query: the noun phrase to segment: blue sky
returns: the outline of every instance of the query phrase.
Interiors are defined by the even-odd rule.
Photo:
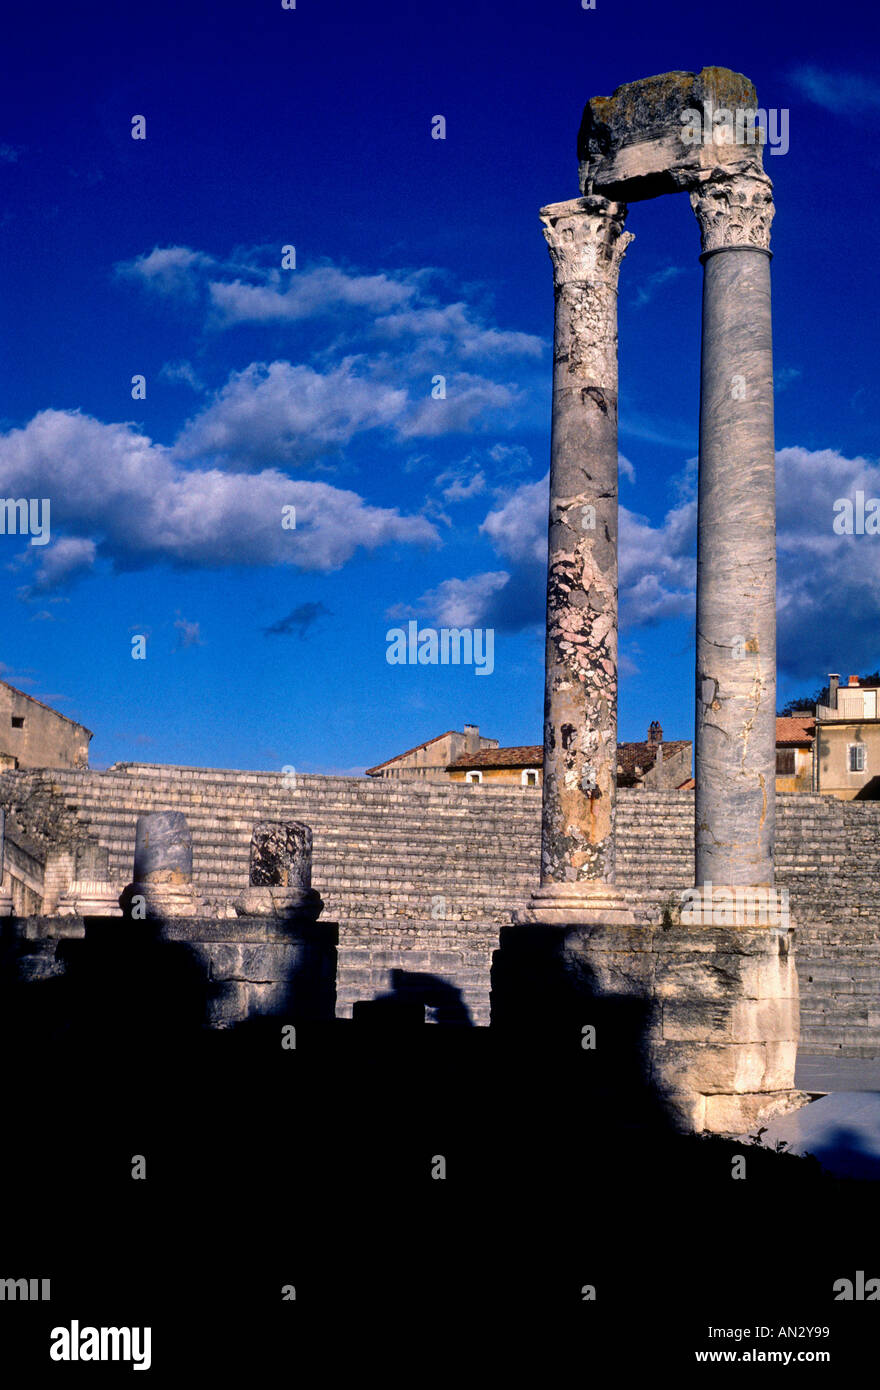
[[[504,743],[535,743],[541,732],[545,542],[553,291],[537,208],[578,193],[575,141],[585,100],[643,75],[719,64],[748,74],[763,106],[789,110],[790,150],[764,159],[778,205],[772,236],[778,463],[780,697],[880,665],[880,538],[832,533],[834,499],[879,494],[876,283],[880,102],[875,19],[785,2],[755,13],[599,1],[428,6],[248,2],[69,8],[51,2],[29,20],[20,11],[8,18],[0,88],[0,381],[0,495],[51,498],[52,542],[43,548],[0,536],[3,613],[0,675],[93,728],[93,765],[127,759],[352,773],[446,729],[473,722]],[[698,230],[685,196],[632,205],[621,285],[621,738],[641,738],[655,717],[669,738],[692,736],[693,591],[701,269]],[[411,616],[423,624],[495,628],[495,670],[387,664],[385,631]],[[281,530],[282,506],[296,506],[297,530]],[[146,116],[146,140],[131,140],[132,116]],[[131,659],[132,636],[146,635],[146,660]],[[446,116],[446,140],[430,138],[434,115]],[[133,375],[146,376],[146,399],[132,399]],[[281,269],[282,247],[293,245],[297,269]],[[431,399],[434,376],[446,377],[446,400]]]

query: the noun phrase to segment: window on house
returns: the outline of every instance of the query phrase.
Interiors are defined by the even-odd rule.
[[[793,776],[795,773],[795,749],[791,748],[778,748],[776,751],[776,775],[781,776]]]
[[[482,773],[478,770],[470,771],[466,774],[466,781],[470,784],[478,784],[482,782]]]
[[[849,760],[848,764],[850,772],[863,772],[866,768],[866,749],[864,744],[853,744],[848,747]]]
[[[11,724],[12,728],[20,729],[24,728],[25,720],[23,716],[11,716]]]
[[[538,774],[536,770],[532,769],[525,769],[522,773],[522,785],[527,786],[538,786]]]

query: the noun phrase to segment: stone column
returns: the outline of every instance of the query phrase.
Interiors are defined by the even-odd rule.
[[[249,887],[234,902],[235,911],[241,916],[260,915],[282,917],[291,922],[315,922],[323,909],[323,900],[311,886],[313,835],[310,827],[298,821],[267,821],[257,823],[253,829],[250,854]]]
[[[697,887],[772,887],[775,808],[775,481],[769,239],[773,208],[770,179],[760,171],[716,171],[692,189],[690,198],[701,228],[704,268],[700,420],[696,656],[695,838]]]
[[[618,453],[617,287],[620,264],[632,236],[623,230],[627,206],[596,195],[545,206],[540,213],[554,271],[555,310],[546,645],[541,884],[527,909],[513,918],[519,922],[571,923],[628,921],[632,919],[613,883],[617,751]]]
[[[142,814],[137,820],[132,894],[145,898],[148,914],[163,917],[195,915],[197,905],[193,888],[193,868],[192,837],[185,815],[181,812],[163,811]]]

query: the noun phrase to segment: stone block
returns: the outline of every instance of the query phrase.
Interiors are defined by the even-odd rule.
[[[691,1090],[704,1094],[766,1091],[793,1087],[797,1045],[795,1041],[731,1043],[688,1041],[664,1041],[654,1049],[653,1069],[663,1092]]]
[[[245,945],[231,944],[210,944],[204,950],[210,962],[211,978],[218,981],[235,980],[258,982],[267,982],[289,980],[302,960],[302,948],[295,944],[281,945],[275,944]]]
[[[248,1000],[247,987],[244,983],[236,981],[227,981],[209,1000],[207,1009],[209,1026],[213,1028],[227,1028],[243,1021],[248,1015]]]
[[[775,1116],[787,1113],[807,1102],[809,1098],[805,1093],[795,1091],[707,1095],[705,1100],[704,1129],[711,1133],[733,1135],[747,1135],[754,1131],[755,1127]]]
[[[736,1042],[797,1042],[799,1034],[799,1002],[796,996],[781,996],[774,998],[752,999],[741,999],[734,1002],[727,1017],[729,1037]]]
[[[732,1009],[725,1003],[715,1003],[698,999],[674,999],[663,1002],[660,1029],[662,1038],[669,1041],[720,1042],[732,1042]]]
[[[727,69],[709,67],[698,73],[671,72],[619,86],[610,97],[595,97],[586,105],[577,142],[581,190],[621,202],[632,202],[691,187],[714,168],[762,168],[761,144],[749,142],[744,126],[738,139],[734,114],[729,123],[720,118],[722,112],[755,111],[758,99],[751,81]],[[700,116],[700,139],[693,140],[692,111]]]

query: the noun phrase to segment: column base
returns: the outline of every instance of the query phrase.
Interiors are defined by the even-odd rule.
[[[13,900],[11,894],[4,890],[0,889],[0,918],[5,917],[13,916]]]
[[[139,896],[145,900],[147,917],[156,918],[178,917],[189,918],[201,915],[202,900],[197,897],[191,884],[184,885],[165,883],[134,883],[126,890],[125,897],[130,904],[132,898]]]
[[[682,896],[679,919],[682,927],[757,930],[763,928],[784,930],[791,927],[788,890],[764,885],[719,885],[708,881],[685,891]]]
[[[119,904],[120,892],[114,885],[105,881],[84,880],[71,882],[59,903],[57,911],[58,916],[122,917],[122,910]]]
[[[265,917],[301,921],[317,921],[324,907],[324,903],[318,892],[312,888],[269,886],[250,886],[232,904],[237,916],[254,917]]]
[[[584,926],[598,925],[621,926],[634,924],[635,919],[624,893],[614,885],[601,882],[579,882],[543,885],[533,892],[526,907],[512,912],[512,920],[515,925]]]

